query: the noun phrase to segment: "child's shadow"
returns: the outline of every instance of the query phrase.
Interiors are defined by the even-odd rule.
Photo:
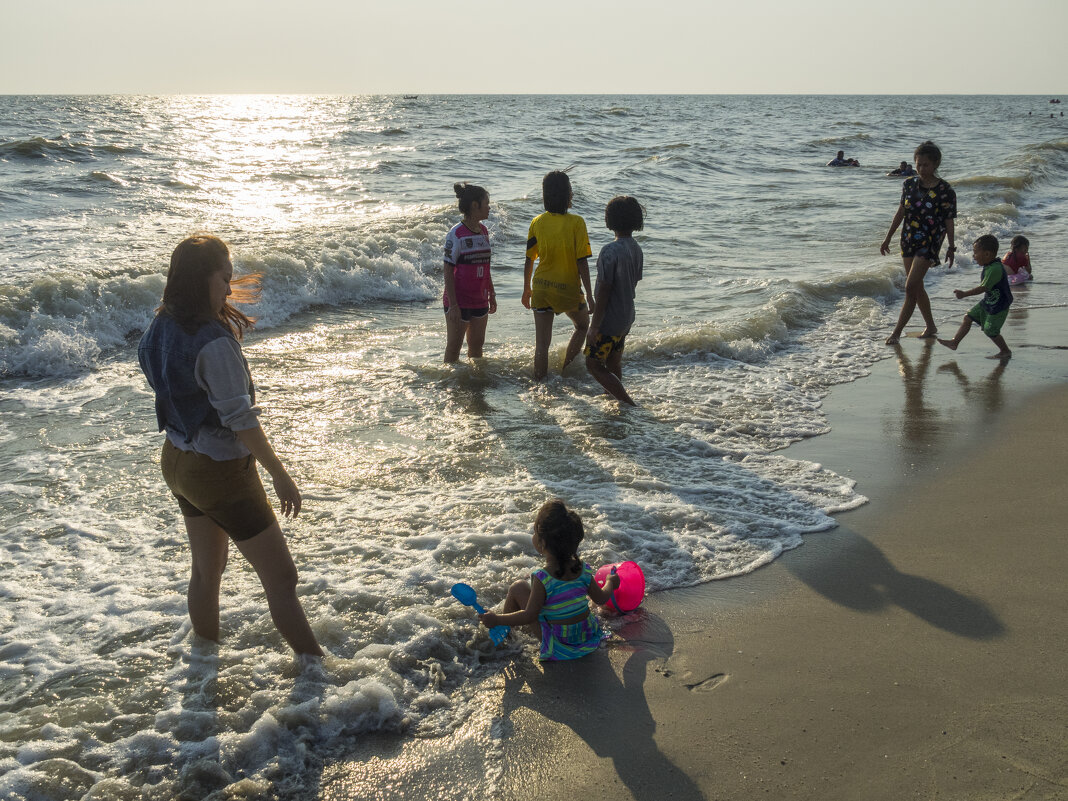
[[[938,371],[952,373],[960,385],[965,398],[969,403],[974,402],[988,413],[998,413],[1004,405],[1004,393],[1000,378],[1008,365],[1008,360],[1000,360],[987,377],[977,382],[971,382],[955,360],[939,366]]]
[[[705,797],[691,778],[660,751],[654,739],[656,724],[645,696],[644,683],[649,662],[665,660],[673,651],[673,636],[664,622],[658,617],[640,611],[635,621],[618,632],[627,642],[618,648],[633,650],[618,677],[605,648],[579,660],[519,666],[506,672],[501,716],[506,732],[514,709],[525,707],[549,720],[570,728],[601,758],[610,758],[619,778],[637,801],[661,801],[668,793],[677,801],[704,801]]]

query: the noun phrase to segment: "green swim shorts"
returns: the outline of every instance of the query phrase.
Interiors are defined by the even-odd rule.
[[[991,315],[985,309],[981,303],[971,309],[968,313],[969,318],[979,325],[987,336],[993,339],[999,336],[1002,327],[1008,315],[1008,309],[996,314]]]

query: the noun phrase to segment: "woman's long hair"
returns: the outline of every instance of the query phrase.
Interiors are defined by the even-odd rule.
[[[157,309],[157,314],[165,313],[177,320],[188,333],[193,334],[203,325],[215,321],[219,322],[236,338],[241,339],[245,330],[252,326],[255,320],[234,307],[228,298],[217,314],[210,305],[209,281],[214,274],[230,266],[230,255],[228,247],[220,238],[207,234],[197,234],[182,241],[173,251],[161,305]],[[237,277],[231,281],[232,299],[240,303],[255,303],[259,295],[259,274]]]

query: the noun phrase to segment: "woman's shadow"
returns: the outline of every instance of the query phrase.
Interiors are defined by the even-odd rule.
[[[861,612],[874,612],[893,604],[915,615],[930,624],[950,633],[978,640],[992,639],[1004,634],[1004,627],[996,615],[982,602],[929,579],[899,571],[878,547],[860,535],[847,531],[832,560],[785,560],[784,564],[800,579],[829,600]]]
[[[517,664],[506,672],[500,725],[506,736],[511,729],[511,718],[516,709],[525,707],[546,719],[569,728],[591,748],[598,757],[611,759],[617,775],[637,801],[660,801],[669,793],[677,801],[704,801],[705,797],[692,779],[660,751],[654,739],[656,724],[646,698],[644,686],[649,663],[666,660],[673,652],[673,636],[663,619],[640,610],[616,633],[623,641],[574,661]],[[618,676],[608,653],[614,649],[631,651]]]
[[[927,379],[934,350],[934,339],[923,339],[922,349],[915,365],[900,343],[893,345],[903,383],[905,396],[900,427],[902,448],[910,455],[924,453],[930,446],[938,444],[946,435],[946,425],[939,409],[928,404],[925,395],[925,383]]]

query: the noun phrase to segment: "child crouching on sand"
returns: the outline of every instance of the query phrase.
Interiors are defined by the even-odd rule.
[[[598,256],[593,314],[586,340],[585,356],[588,371],[608,392],[621,402],[636,406],[622,384],[622,355],[626,338],[635,319],[635,285],[642,279],[643,265],[643,251],[633,238],[632,233],[643,229],[643,208],[634,197],[620,196],[608,202],[605,212],[605,225],[615,233],[615,240],[602,248]]]
[[[489,612],[477,616],[488,629],[499,625],[520,626],[539,621],[541,632],[540,660],[566,660],[578,658],[596,650],[604,635],[588,604],[587,597],[599,604],[606,604],[619,584],[619,576],[611,574],[602,588],[593,581],[594,571],[578,557],[577,549],[584,536],[583,523],[576,513],[568,509],[562,500],[552,499],[543,505],[536,516],[532,541],[535,548],[545,559],[544,568],[531,574],[531,581],[519,580],[510,587],[501,613]]]
[[[1009,358],[1012,354],[1000,332],[1007,316],[1009,307],[1013,301],[1006,272],[997,254],[999,243],[996,237],[988,234],[978,237],[973,246],[973,256],[977,264],[983,268],[981,284],[968,291],[954,290],[955,296],[959,299],[984,293],[984,298],[969,311],[953,339],[937,339],[940,343],[955,351],[972,326],[974,320],[999,348],[999,353],[994,358]]]
[[[1010,277],[1010,282],[1016,281],[1020,282],[1033,279],[1032,267],[1029,258],[1029,240],[1024,235],[1017,235],[1012,238],[1009,252],[1002,258],[1002,262]]]

